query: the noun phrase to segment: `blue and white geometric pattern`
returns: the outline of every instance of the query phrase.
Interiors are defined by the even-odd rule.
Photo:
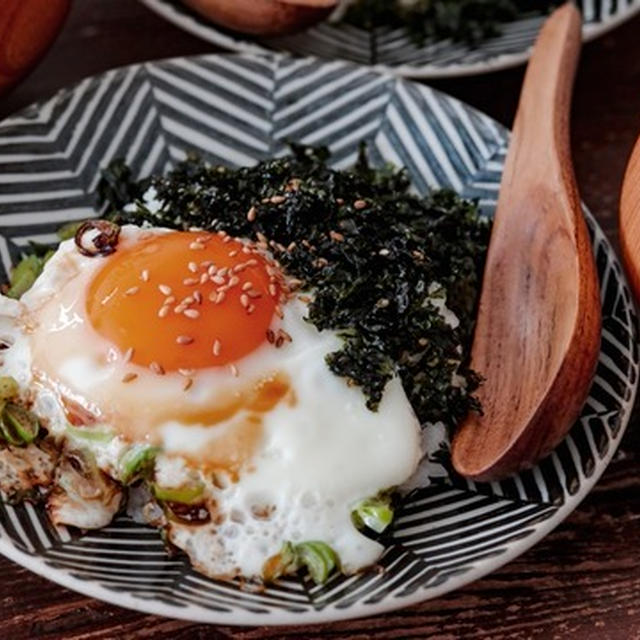
[[[173,60],[125,68],[83,81],[75,87],[0,123],[0,258],[6,272],[30,240],[51,242],[60,224],[93,215],[100,169],[119,156],[125,158],[138,176],[165,171],[194,148],[216,164],[245,165],[286,152],[288,140],[330,147],[335,166],[345,167],[354,161],[360,140],[366,140],[373,163],[391,162],[406,167],[416,192],[425,193],[432,187],[447,186],[478,200],[486,215],[493,214],[509,133],[488,117],[436,91],[341,61],[329,63],[271,55],[267,56],[213,56]],[[616,449],[628,421],[639,375],[635,311],[623,273],[610,245],[592,218],[588,217],[601,285],[603,319],[602,347],[595,382],[579,419],[564,442],[537,467],[497,484],[474,484],[452,474],[441,450],[424,463],[432,482],[406,495],[391,532],[383,539],[387,548],[378,568],[353,577],[335,576],[321,587],[304,578],[290,578],[261,590],[249,590],[240,583],[215,581],[193,572],[184,556],[168,556],[158,533],[121,516],[105,529],[85,534],[54,528],[43,511],[31,505],[0,504],[0,552],[52,580],[104,600],[145,611],[194,620],[230,624],[305,623],[366,615],[404,606],[447,592],[496,569],[528,548],[564,519],[596,482]]]

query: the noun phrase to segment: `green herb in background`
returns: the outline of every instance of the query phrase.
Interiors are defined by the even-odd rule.
[[[476,205],[449,191],[437,191],[423,198],[410,195],[407,174],[390,167],[371,169],[363,149],[356,167],[348,171],[337,171],[327,167],[328,151],[294,146],[292,156],[264,161],[254,167],[235,169],[208,165],[193,155],[166,176],[132,184],[127,168],[119,161],[107,168],[101,191],[113,209],[109,216],[118,223],[150,224],[182,229],[197,227],[212,231],[223,230],[234,236],[256,239],[263,234],[272,242],[272,251],[289,275],[301,280],[303,289],[313,290],[307,319],[320,330],[336,330],[344,339],[344,347],[327,357],[330,370],[362,388],[369,408],[376,410],[388,382],[397,371],[420,422],[442,421],[453,426],[471,408],[478,408],[472,394],[479,381],[466,367],[490,226],[480,218]],[[447,305],[461,322],[455,328],[446,323],[437,306],[437,297],[445,296]],[[145,204],[143,186],[155,188],[153,210]],[[136,206],[122,206],[124,193],[136,194]]]
[[[512,21],[522,15],[547,12],[551,8],[560,4],[560,0],[420,0],[413,2],[400,0],[360,0],[349,8],[345,16],[345,21],[367,29],[373,29],[377,27],[407,28],[417,44],[423,44],[427,38],[449,38],[475,45],[486,39],[500,34],[502,24]]]

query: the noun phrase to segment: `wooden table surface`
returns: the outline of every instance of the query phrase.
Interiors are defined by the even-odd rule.
[[[53,584],[4,559],[0,559],[0,638],[10,640],[50,638],[80,639],[143,638],[163,639],[226,638],[242,639],[283,638],[410,638],[518,640],[533,638],[556,639],[640,640],[640,425],[635,417],[619,452],[593,492],[565,523],[528,553],[498,572],[448,596],[384,616],[320,626],[279,629],[219,627],[197,625],[140,614],[93,600]],[[585,48],[577,82],[573,114],[574,157],[582,195],[610,237],[616,243],[618,195],[624,167],[640,124],[640,16]],[[133,0],[77,0],[64,31],[40,67],[11,94],[0,99],[0,118],[35,100],[46,98],[59,88],[111,67],[145,60],[214,51],[212,47],[162,21]],[[433,85],[474,105],[507,125],[513,117],[523,70],[519,68],[474,78],[437,81]]]

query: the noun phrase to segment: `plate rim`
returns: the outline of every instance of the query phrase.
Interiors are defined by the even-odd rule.
[[[532,46],[521,52],[496,55],[484,61],[473,63],[458,63],[447,65],[414,65],[406,64],[395,66],[382,64],[368,65],[370,69],[414,80],[457,78],[488,74],[512,68],[525,63],[529,60]],[[274,54],[292,54],[285,49],[271,48],[242,36],[234,37],[221,31],[214,25],[201,25],[194,16],[180,12],[163,0],[137,0],[143,5],[175,26],[209,43],[239,53],[265,55]],[[588,43],[608,33],[640,13],[640,2],[636,2],[614,17],[605,22],[583,24],[583,43]],[[336,58],[355,64],[352,60]]]
[[[457,590],[498,570],[530,549],[564,521],[569,514],[574,511],[591,491],[609,465],[626,431],[637,395],[640,378],[636,374],[629,397],[621,400],[620,425],[615,435],[609,440],[610,446],[591,475],[585,476],[577,493],[570,496],[544,521],[528,525],[535,530],[525,538],[511,543],[505,551],[458,576],[452,576],[441,585],[431,588],[427,598],[421,590],[401,599],[390,597],[376,603],[360,602],[349,608],[338,608],[334,605],[294,613],[281,610],[271,610],[268,614],[256,613],[239,608],[228,611],[210,611],[190,605],[178,606],[159,600],[137,597],[129,593],[116,591],[103,586],[95,579],[82,579],[72,575],[72,570],[52,566],[44,557],[24,552],[6,538],[0,536],[0,554],[17,563],[32,572],[55,583],[89,597],[140,612],[200,623],[240,626],[269,626],[317,624],[373,616],[413,606]],[[246,54],[204,54],[193,56],[180,56],[127,65],[96,74],[58,91],[54,96],[33,103],[0,121],[0,128],[6,123],[49,102],[56,101],[74,92],[85,82],[104,82],[114,71],[141,68],[184,60],[213,60],[224,58],[256,60],[265,57]],[[598,222],[591,216],[595,224],[595,234],[606,247],[608,259],[616,279],[628,291],[628,283],[619,258]],[[630,299],[635,331],[637,332],[636,304],[632,295]],[[269,53],[275,61],[291,57],[277,53]],[[487,117],[484,113],[459,100],[461,105]],[[389,74],[369,67],[369,72],[384,75]],[[350,66],[361,66],[346,61]],[[410,79],[403,81],[414,85]]]

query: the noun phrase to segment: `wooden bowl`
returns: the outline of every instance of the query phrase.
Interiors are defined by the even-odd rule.
[[[336,6],[338,0],[183,0],[183,2],[200,14],[223,27],[236,31],[253,35],[273,36],[286,34],[301,30],[327,17]]]
[[[4,92],[17,83],[23,76],[27,74],[44,54],[52,43],[60,30],[69,11],[71,0],[0,0],[0,93]]]

